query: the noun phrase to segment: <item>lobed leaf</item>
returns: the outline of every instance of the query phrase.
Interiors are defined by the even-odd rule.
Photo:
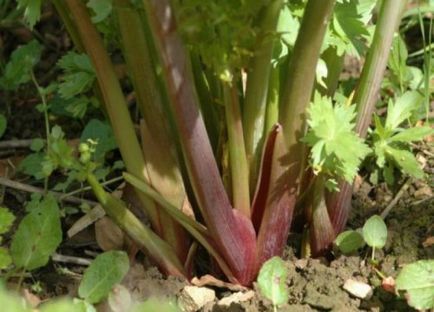
[[[419,107],[422,102],[424,98],[423,95],[416,91],[408,91],[395,100],[395,104],[393,101],[389,101],[387,112],[387,115],[385,123],[385,128],[392,130],[396,129],[402,122],[409,118],[414,110]]]

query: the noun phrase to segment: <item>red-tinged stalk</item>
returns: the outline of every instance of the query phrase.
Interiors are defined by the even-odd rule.
[[[255,266],[255,235],[250,220],[238,214],[231,206],[223,185],[199,109],[197,95],[191,72],[191,68],[185,47],[178,32],[173,10],[168,0],[143,0],[146,10],[158,51],[161,56],[164,75],[177,128],[180,138],[186,165],[196,198],[208,228],[219,250],[228,264],[237,280],[242,284],[250,284],[253,278]]]
[[[283,0],[273,0],[265,6],[260,26],[261,31],[258,37],[254,58],[251,61],[251,69],[247,74],[247,80],[243,119],[244,133],[247,158],[249,162],[250,180],[250,186],[253,188],[256,184],[263,141],[264,136],[267,130],[264,128],[266,120],[267,100],[271,68],[271,64],[277,22],[284,2]]]
[[[310,240],[310,248],[313,256],[317,256],[322,254],[331,247],[331,245],[336,236],[328,211],[324,194],[325,188],[325,177],[321,174],[314,177],[315,180],[309,197],[307,210],[311,212],[309,232]]]
[[[161,270],[167,274],[182,277],[187,277],[183,267],[172,247],[153,232],[142,224],[140,220],[131,212],[128,209],[123,202],[112,195],[105,192],[103,188],[99,183],[94,175],[89,174],[87,180],[98,200],[106,212],[118,226],[128,234],[138,245],[156,264]]]
[[[155,201],[160,204],[160,206],[191,234],[214,258],[219,265],[221,269],[229,280],[236,283],[237,281],[227,263],[221,256],[216,248],[216,245],[209,232],[204,226],[198,223],[181,212],[171,204],[144,182],[127,173],[124,173],[125,180],[141,192]]]
[[[120,30],[123,52],[136,95],[137,102],[144,119],[140,126],[144,159],[149,179],[147,182],[179,209],[183,208],[187,197],[176,157],[176,151],[171,137],[164,110],[159,88],[156,79],[152,62],[146,41],[146,36],[140,15],[128,0],[115,0],[114,6]],[[180,261],[186,261],[189,245],[188,235],[180,225],[163,211],[158,211],[162,228],[161,236],[175,249]]]
[[[68,8],[84,47],[91,60],[96,73],[97,78],[104,102],[104,106],[108,114],[114,133],[115,137],[127,169],[131,173],[144,180],[148,179],[143,156],[134,128],[121,87],[117,78],[111,61],[100,36],[92,22],[85,6],[83,2],[79,0],[64,0]],[[138,194],[143,206],[150,218],[154,230],[158,233],[162,232],[159,216],[154,203],[140,194]]]
[[[395,1],[389,0],[383,0],[378,17],[372,44],[368,52],[361,76],[360,81],[355,93],[353,101],[357,106],[357,114],[356,131],[361,137],[365,137],[372,119],[372,115],[374,111],[387,63],[393,39],[394,34],[400,23],[401,15],[408,0],[399,0]],[[341,182],[339,186],[340,192],[329,194],[327,200],[328,208],[331,220],[335,230],[336,234],[342,231],[347,221],[351,205],[352,185],[346,182]]]
[[[239,102],[239,97],[237,88],[233,84],[225,83],[224,88],[224,97],[226,121],[228,136],[229,155],[230,163],[230,168],[232,191],[232,199],[234,208],[237,209],[249,219],[251,214],[250,209],[249,176],[248,165],[245,150],[241,117]]]
[[[293,198],[287,190],[289,182],[287,174],[288,170],[287,153],[281,126],[276,124],[269,135],[265,144],[264,149],[257,188],[253,204],[252,220],[258,233],[257,244],[257,262],[258,268],[267,260],[274,256],[281,256],[286,243],[287,238],[292,219],[294,204],[294,196]]]

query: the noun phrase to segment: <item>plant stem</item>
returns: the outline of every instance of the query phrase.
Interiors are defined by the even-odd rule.
[[[328,23],[334,7],[335,0],[309,0],[306,6],[303,17],[298,36],[296,40],[293,53],[289,62],[288,70],[288,74],[285,85],[282,87],[284,91],[280,104],[279,113],[279,121],[282,126],[284,137],[288,152],[288,155],[285,160],[288,168],[285,179],[289,181],[287,188],[294,203],[300,184],[300,177],[306,156],[304,144],[300,140],[304,135],[306,124],[306,118],[305,114],[306,108],[310,102],[315,80],[316,68],[321,49]]]
[[[183,150],[185,161],[196,198],[211,235],[215,238],[216,244],[238,280],[242,284],[250,284],[254,277],[255,271],[255,240],[253,228],[249,220],[236,213],[232,208],[222,182],[202,117],[199,110],[198,99],[193,80],[189,60],[186,49],[178,32],[174,12],[169,0],[143,0],[144,4],[153,33],[162,61],[163,72],[169,93],[172,107]]]
[[[49,154],[50,152],[51,147],[50,140],[50,128],[48,112],[48,107],[45,94],[43,92],[35,76],[33,71],[31,71],[31,78],[35,86],[36,86],[37,90],[42,102],[44,114],[44,118],[46,137],[46,153]],[[49,176],[45,176],[47,177],[44,177],[44,194],[47,194],[48,190]]]
[[[357,114],[356,131],[362,137],[366,136],[373,114],[386,67],[394,34],[400,22],[402,11],[408,0],[384,0],[380,9],[372,45],[368,53],[362,72],[358,87],[352,101],[357,104]],[[329,214],[336,234],[340,233],[346,224],[351,206],[352,185],[342,180],[339,185],[340,192],[328,194],[327,201]]]
[[[145,252],[165,273],[181,277],[186,277],[183,266],[171,246],[163,240],[148,228],[144,226],[141,222],[133,213],[128,210],[123,202],[111,195],[105,192],[93,174],[88,174],[87,181],[92,188],[98,200],[106,212],[122,230],[124,230]]]
[[[127,169],[131,173],[146,181],[147,179],[144,159],[142,153],[127,106],[121,87],[108,54],[104,47],[102,40],[91,20],[86,8],[83,2],[79,0],[65,0],[68,8],[75,23],[84,47],[90,58],[93,64],[102,94],[107,112],[109,116],[116,140]],[[158,234],[162,232],[159,216],[154,203],[141,194],[137,194],[148,214],[154,229]]]
[[[387,63],[395,31],[399,25],[401,18],[401,14],[408,0],[383,0],[381,6],[371,47],[367,54],[366,61],[363,67],[358,87],[355,93],[353,101],[357,106],[357,117],[356,130],[361,137],[365,137],[370,124],[377,100]]]
[[[174,142],[170,135],[170,131],[167,118],[167,112],[164,113],[163,102],[146,40],[146,36],[140,15],[128,0],[116,0],[114,4],[122,39],[122,45],[125,58],[136,95],[138,104],[144,119],[141,124],[141,132],[143,153],[149,180],[145,181],[150,184],[161,194],[167,198],[177,209],[182,209],[187,197],[178,164]],[[163,211],[158,211],[162,228],[161,236],[174,248],[182,262],[186,259],[189,247],[189,240],[187,234],[179,224]]]
[[[225,83],[224,88],[224,97],[229,147],[230,171],[231,169],[233,205],[235,209],[237,209],[247,217],[250,218],[250,202],[248,165],[245,150],[240,109],[238,98],[238,91],[236,86]]]
[[[284,1],[282,0],[272,0],[265,8],[263,14],[263,18],[260,24],[261,33],[259,35],[255,53],[252,63],[251,70],[248,74],[246,90],[246,96],[244,104],[244,109],[243,124],[247,158],[249,162],[251,186],[255,186],[257,178],[259,161],[262,149],[264,134],[264,128],[267,104],[267,96],[270,78],[271,64],[274,43],[275,33],[280,12]]]

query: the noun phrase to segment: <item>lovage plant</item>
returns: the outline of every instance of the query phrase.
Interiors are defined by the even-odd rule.
[[[363,159],[370,151],[363,141],[368,129],[394,34],[406,0],[383,0],[379,6],[374,35],[368,29],[376,1],[317,0],[299,1],[269,0],[224,1],[168,0],[51,0],[64,23],[79,54],[75,59],[86,66],[70,66],[71,53],[60,63],[70,76],[65,76],[65,84],[73,76],[77,81],[63,87],[59,94],[72,98],[78,93],[73,90],[92,90],[109,119],[126,168],[125,179],[135,188],[142,207],[150,219],[151,227],[144,226],[124,203],[105,191],[93,173],[96,165],[91,155],[82,158],[87,180],[107,213],[165,273],[185,277],[192,276],[197,242],[206,249],[219,269],[231,282],[249,286],[266,260],[282,254],[293,219],[303,226],[312,254],[318,255],[326,251],[344,226],[348,216],[353,180]],[[336,89],[345,54],[367,57],[358,86],[350,95]],[[133,123],[123,89],[114,69],[110,54],[120,55],[125,62],[141,118],[139,128]],[[37,6],[21,0],[30,23],[34,24]]]

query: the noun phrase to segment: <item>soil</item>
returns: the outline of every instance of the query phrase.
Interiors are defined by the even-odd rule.
[[[366,248],[351,256],[345,256],[335,252],[330,259],[297,259],[297,247],[290,244],[283,257],[289,270],[287,284],[289,291],[289,301],[277,310],[281,311],[412,311],[404,299],[385,291],[381,286],[381,279],[369,262],[370,251]],[[417,260],[434,258],[434,201],[431,189],[433,181],[428,182],[414,181],[386,218],[389,233],[386,247],[375,254],[378,264],[377,269],[386,276],[395,277],[402,266]],[[0,92],[0,108],[7,107],[9,124],[3,140],[26,139],[44,136],[43,116],[35,110],[35,106],[39,101],[32,90],[7,96]],[[187,282],[172,277],[164,278],[155,267],[143,265],[144,261],[136,261],[122,283],[129,291],[134,301],[139,301],[152,297],[178,299]],[[51,263],[42,269],[32,273],[32,277],[25,280],[25,286],[42,300],[65,295],[76,296],[79,283],[84,267],[72,264]],[[391,192],[383,184],[375,187],[364,181],[354,197],[352,213],[347,227],[353,229],[360,228],[369,216],[381,213],[398,191]],[[259,291],[254,284],[254,296],[246,301],[232,303],[228,308],[218,304],[219,300],[235,293],[227,288],[210,287],[216,291],[216,299],[203,307],[200,311],[273,311],[273,306]],[[63,254],[87,258],[99,251],[92,228],[90,226],[73,240],[65,241],[59,251]],[[56,53],[46,53],[45,61],[38,70],[42,72],[52,67],[59,55],[71,47],[63,31],[47,18],[48,22],[39,30],[43,34],[53,33],[49,42]],[[0,187],[0,203],[14,209],[19,217],[24,214],[22,207],[28,197],[25,193],[8,188]],[[375,289],[372,297],[367,300],[355,298],[342,288],[348,278],[370,284]],[[10,164],[21,159],[29,150],[12,150],[0,151],[0,174],[7,172],[9,177],[14,176],[13,168],[9,168]],[[23,31],[20,36],[4,35],[3,42],[9,52],[19,43],[27,41],[31,38],[31,33]],[[52,122],[66,126],[67,137],[76,138],[82,124],[58,119]],[[425,158],[429,159],[425,170],[432,175],[434,166],[433,151],[427,145],[420,149],[426,153]],[[44,80],[49,81],[56,73],[49,71]],[[106,311],[107,305],[102,304],[98,311]],[[69,220],[65,219],[65,228],[69,227]],[[2,170],[7,167],[12,170]]]

